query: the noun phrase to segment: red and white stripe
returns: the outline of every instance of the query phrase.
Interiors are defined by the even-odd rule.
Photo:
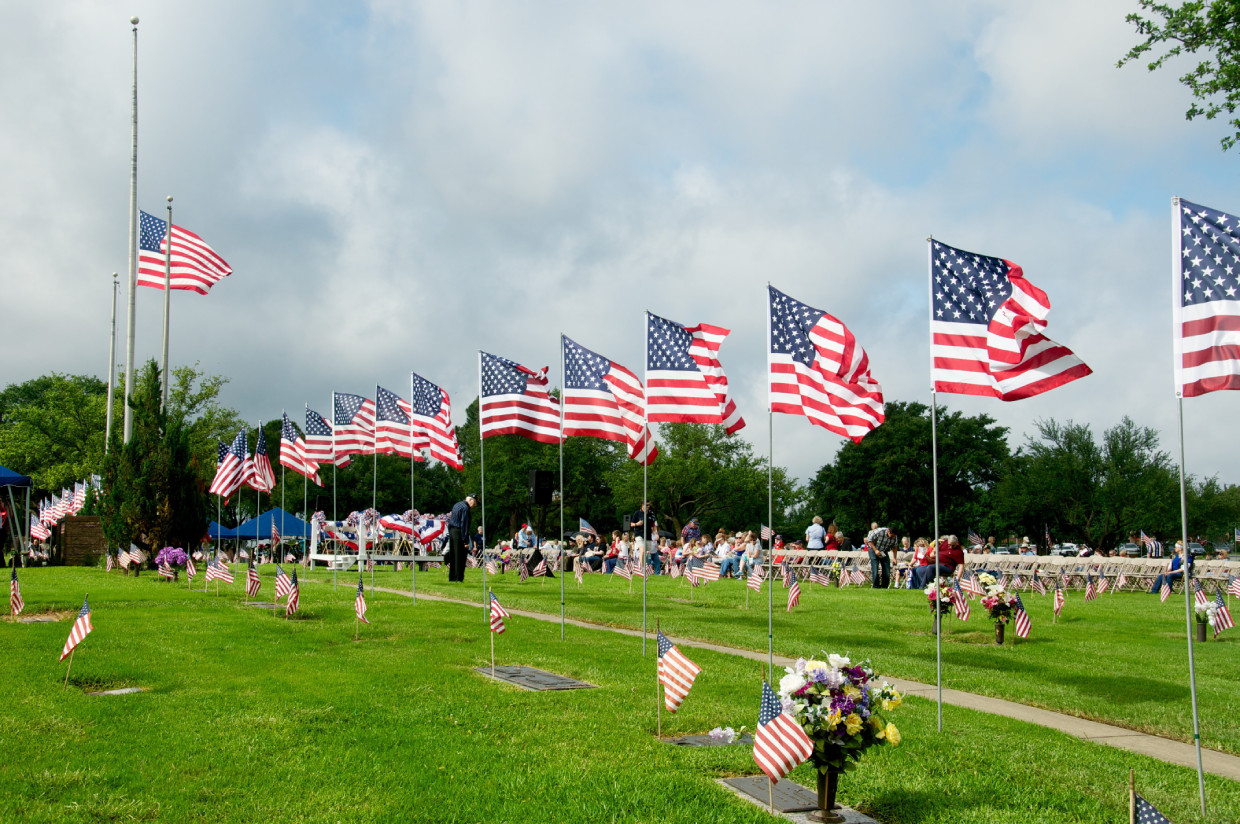
[[[656,457],[658,453],[645,422],[645,392],[641,381],[632,371],[607,358],[609,366],[599,379],[608,387],[603,390],[569,386],[566,375],[564,393],[564,437],[594,437],[628,444],[630,458],[649,465]],[[581,353],[601,357],[566,337],[562,336],[563,355],[567,370],[569,358],[579,359],[576,368],[592,371],[598,376],[598,370],[593,370]]]
[[[372,454],[375,450],[375,405],[373,400],[352,394],[333,392],[333,450],[336,457],[358,454]],[[343,406],[355,410],[347,419],[343,419],[349,413],[341,411]]]
[[[432,458],[458,470],[463,469],[463,464],[452,418],[452,409],[449,394],[440,387],[415,374],[413,380],[415,406],[409,413],[413,423],[413,441],[415,450],[429,449]],[[439,411],[433,415],[424,414],[418,410],[435,408]]]
[[[690,328],[658,317],[661,322],[680,326],[693,337],[687,353],[698,366],[697,372],[652,368],[648,367],[646,372],[647,418],[649,422],[691,422],[723,425],[730,435],[746,425],[729,393],[727,377],[717,356],[723,340],[731,333],[729,329],[704,323]],[[647,313],[648,327],[657,316]]]
[[[665,707],[671,712],[675,712],[688,694],[701,668],[685,656],[659,631],[657,638],[658,655],[657,666],[657,680],[663,687]]]
[[[759,720],[755,733],[753,757],[760,769],[773,781],[777,781],[813,754],[813,743],[796,720],[781,709],[778,697],[764,681]]]
[[[485,373],[489,370],[506,371],[516,369],[525,379],[525,392],[504,392],[493,394],[482,394],[480,407],[481,438],[499,435],[516,434],[544,443],[558,443],[560,436],[560,412],[558,403],[550,395],[548,389],[547,366],[536,372],[530,368],[484,352],[480,352],[480,368],[483,373],[482,382],[488,381]]]
[[[509,614],[500,604],[493,593],[491,593],[490,608],[490,631],[496,634],[501,634],[506,631],[504,619],[510,617]]]
[[[170,258],[170,285],[173,290],[189,290],[205,295],[211,287],[232,273],[231,267],[198,234],[172,224],[172,246]],[[163,290],[165,277],[165,259],[167,255],[167,221],[143,213],[143,222],[152,221],[158,224],[157,228],[152,224],[152,229],[162,236],[158,250],[142,248],[139,253],[137,285]]]
[[[61,653],[60,660],[64,660],[93,629],[91,618],[91,611],[89,606],[88,599],[84,599],[83,605],[72,627]]]

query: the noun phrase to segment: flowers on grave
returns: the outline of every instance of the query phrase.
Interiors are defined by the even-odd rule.
[[[903,697],[887,682],[878,682],[868,660],[855,664],[847,657],[831,654],[826,661],[799,658],[781,680],[778,691],[785,711],[792,715],[813,741],[814,749],[811,759],[820,772],[851,769],[865,751],[873,746],[900,744],[901,737],[898,729],[886,719],[886,714],[900,706]]]
[[[933,611],[937,603],[939,611],[947,612],[951,604],[952,579],[944,576],[939,576],[923,590]]]
[[[1211,628],[1214,629],[1216,636],[1220,629],[1216,626],[1218,607],[1217,601],[1210,601],[1203,607],[1199,605],[1195,606],[1195,610],[1196,620],[1200,623],[1208,623]]]
[[[188,559],[186,552],[181,548],[168,546],[160,550],[156,557],[156,565],[185,566]]]
[[[1011,616],[1011,611],[1016,602],[1016,594],[1007,592],[1004,585],[998,582],[993,575],[984,572],[979,573],[977,577],[985,592],[981,602],[991,619],[997,623],[1007,623]]]
[[[746,728],[742,726],[740,733],[729,726],[725,728],[717,727],[711,730],[708,734],[711,739],[720,744],[732,744]]]

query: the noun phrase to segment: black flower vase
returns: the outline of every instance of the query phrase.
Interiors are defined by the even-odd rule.
[[[836,812],[837,807],[835,803],[839,773],[837,768],[828,766],[824,772],[821,768],[817,770],[817,795],[818,809],[808,813],[806,817],[809,821],[822,822],[845,822],[844,816]]]
[[[997,645],[1001,645],[1004,643],[1005,627],[1005,623],[1001,621],[997,621],[995,624],[995,637]]]
[[[1206,642],[1207,638],[1206,629],[1209,623],[1205,622],[1196,622],[1196,642]]]

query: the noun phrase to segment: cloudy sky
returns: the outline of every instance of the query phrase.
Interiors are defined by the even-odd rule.
[[[845,321],[868,352],[887,399],[929,401],[927,234],[954,246],[1016,261],[1053,302],[1048,335],[1076,350],[1096,374],[1044,396],[1014,403],[940,395],[950,408],[995,416],[1018,446],[1037,418],[1075,419],[1102,431],[1127,415],[1158,430],[1174,456],[1177,413],[1171,374],[1170,198],[1175,195],[1237,213],[1236,155],[1220,152],[1223,123],[1185,122],[1184,65],[1158,73],[1114,64],[1136,38],[1125,18],[1136,0],[903,2],[463,3],[73,2],[10,4],[0,36],[0,230],[7,344],[0,353],[0,382],[8,385],[52,371],[104,375],[112,272],[126,270],[132,14],[140,15],[139,207],[159,215],[171,193],[175,222],[201,234],[235,269],[209,296],[174,293],[172,360],[231,377],[222,399],[252,421],[329,405],[332,389],[371,395],[376,382],[403,394],[413,369],[450,391],[459,419],[477,391],[478,348],[559,374],[559,332],[641,372],[643,309],[688,324],[706,321],[733,329],[720,354],[749,427],[742,433],[765,452],[765,283]],[[1236,483],[1240,448],[1225,440],[1239,397],[1220,392],[1185,404],[1188,471]],[[840,438],[783,415],[774,422],[774,459],[805,478],[835,455]],[[138,361],[159,355],[162,292],[138,290]],[[119,361],[123,362],[125,294],[121,287]]]

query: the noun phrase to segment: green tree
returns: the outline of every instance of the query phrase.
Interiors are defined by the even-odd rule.
[[[1223,150],[1229,150],[1240,138],[1240,119],[1234,116],[1240,97],[1240,0],[1192,0],[1177,6],[1152,0],[1138,0],[1141,9],[1151,14],[1148,18],[1134,12],[1126,17],[1144,39],[1119,60],[1118,66],[1150,56],[1149,71],[1160,69],[1171,58],[1186,54],[1203,57],[1194,67],[1179,79],[1190,90],[1194,99],[1185,116],[1190,120],[1203,115],[1208,121],[1225,112],[1231,119],[1228,124],[1237,130],[1221,139]],[[1165,45],[1166,51],[1153,57]]]
[[[103,465],[103,491],[98,504],[105,534],[113,546],[127,546],[132,543],[147,551],[151,557],[163,546],[194,547],[206,530],[206,512],[201,469],[191,447],[190,428],[180,414],[161,410],[160,370],[152,359],[140,372],[130,404],[133,411],[133,432],[129,442],[122,445],[119,433],[114,430],[113,443]]]
[[[5,387],[0,394],[0,464],[30,476],[38,489],[57,491],[98,471],[104,450],[104,429],[106,406],[106,385],[94,377],[53,374]]]
[[[834,521],[853,538],[865,533],[872,521],[892,527],[902,534],[930,536],[934,525],[931,419],[929,407],[921,403],[892,401],[885,404],[886,420],[859,443],[848,442],[841,447],[834,462],[821,468],[809,487],[807,512]],[[939,407],[937,428],[939,483],[940,532],[964,535],[969,528],[993,532],[998,525],[989,505],[989,494],[1010,454],[1006,441],[1006,430],[987,415],[968,416]]]

